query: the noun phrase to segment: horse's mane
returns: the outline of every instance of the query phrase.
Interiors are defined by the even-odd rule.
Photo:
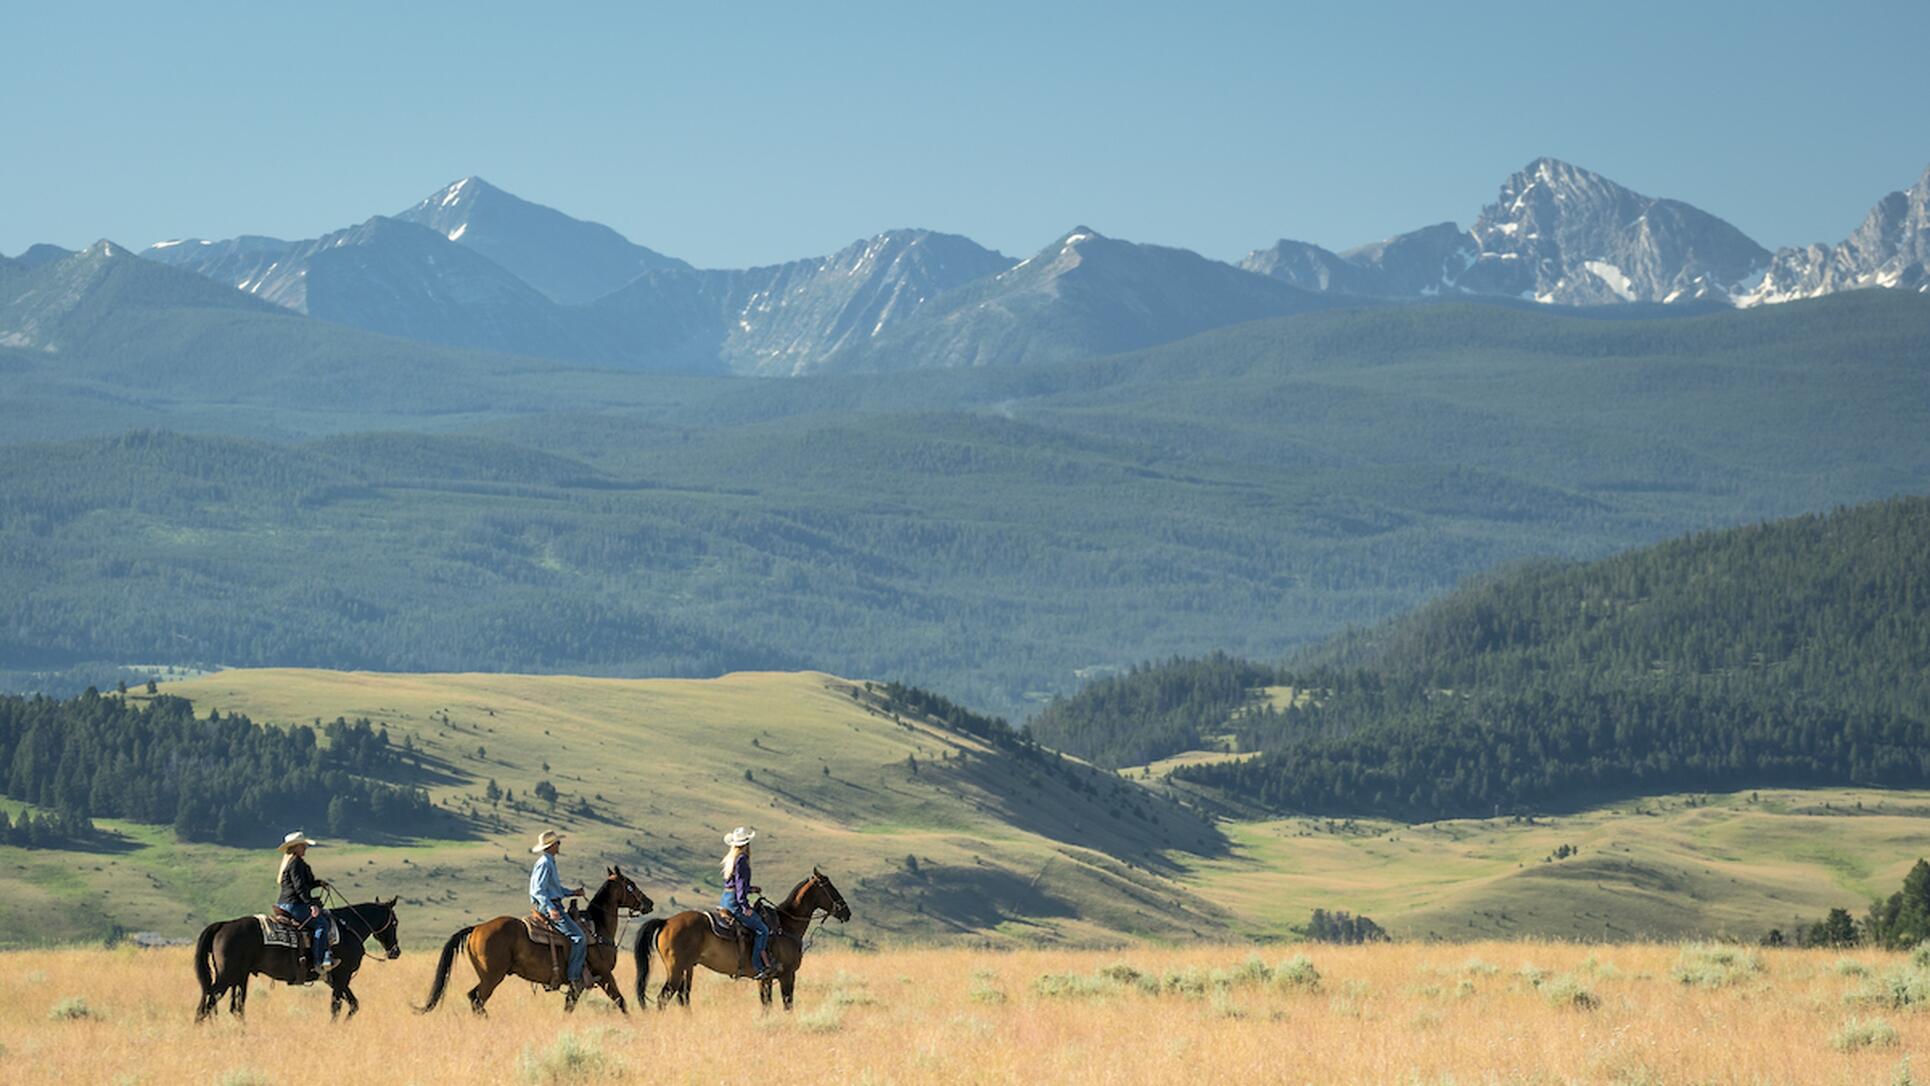
[[[798,882],[783,900],[788,904],[797,900],[800,893],[806,885],[810,883],[816,877],[815,873]]]

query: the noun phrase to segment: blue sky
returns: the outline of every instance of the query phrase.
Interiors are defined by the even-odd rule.
[[[1028,254],[1075,224],[1230,259],[1285,235],[1341,248],[1442,219],[1467,224],[1508,174],[1541,153],[1567,158],[1650,194],[1679,197],[1725,217],[1766,245],[1839,240],[1884,192],[1909,185],[1930,163],[1930,119],[1920,95],[1930,3],[1736,4],[916,4],[887,4],[40,4],[9,9],[0,41],[0,253],[45,239],[74,247],[104,236],[135,247],[172,236],[311,235],[405,207],[446,182],[471,173],[704,266],[738,266],[820,254],[887,227],[922,226],[962,233],[1012,254]]]

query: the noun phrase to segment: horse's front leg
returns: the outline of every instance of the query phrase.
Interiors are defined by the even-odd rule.
[[[769,979],[759,980],[759,997],[763,1010],[768,1011],[773,1001],[773,982]]]
[[[779,982],[784,1008],[787,1013],[792,1010],[796,975],[794,971],[787,971],[780,975]]]
[[[359,1002],[344,979],[338,986],[333,986],[333,992],[331,1000],[331,1020],[335,1019],[340,1011],[343,1004],[347,1003],[348,1011],[347,1017],[352,1019],[359,1010]]]
[[[616,1006],[619,1011],[627,1015],[627,1005],[617,985],[613,968],[612,971],[598,975],[598,986],[606,993]]]

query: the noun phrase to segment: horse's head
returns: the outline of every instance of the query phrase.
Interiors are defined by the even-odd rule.
[[[621,872],[619,865],[608,868],[606,883],[615,895],[617,908],[630,910],[638,914],[649,913],[654,907],[654,903],[638,886],[635,882]]]
[[[818,867],[814,866],[811,884],[809,904],[813,910],[821,909],[842,923],[850,920],[853,913],[829,877],[822,872]]]
[[[399,920],[395,908],[400,896],[392,898],[385,902],[378,898],[373,903],[385,913],[382,923],[372,933],[383,948],[387,959],[392,960],[397,959],[401,953],[399,942]]]

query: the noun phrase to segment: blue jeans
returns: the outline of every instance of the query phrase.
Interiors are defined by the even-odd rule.
[[[582,976],[587,952],[586,935],[578,923],[566,912],[559,910],[560,919],[551,916],[551,922],[570,939],[570,948],[567,969],[567,978],[572,984]]]
[[[745,927],[754,933],[755,937],[752,955],[752,965],[754,970],[760,971],[764,968],[766,950],[770,934],[768,925],[748,907],[740,908],[736,903],[734,893],[725,889],[720,898],[721,906],[735,915]]]
[[[278,903],[276,909],[299,921],[301,927],[311,938],[313,963],[318,970],[330,957],[329,936],[329,919],[326,910],[314,917],[309,917],[309,906],[300,904]]]

